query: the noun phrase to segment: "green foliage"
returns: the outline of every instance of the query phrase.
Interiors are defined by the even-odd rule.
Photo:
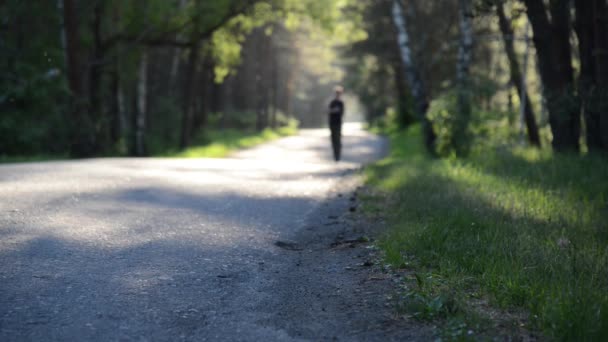
[[[67,107],[67,90],[62,78],[63,60],[62,51],[58,48],[59,33],[47,30],[47,26],[57,25],[59,19],[55,14],[54,4],[43,2],[32,4],[26,4],[21,1],[7,1],[0,9],[0,17],[4,26],[0,39],[0,114],[0,156],[38,154],[44,151],[45,154],[53,154],[64,150],[67,144],[64,112]],[[50,14],[36,20],[31,20],[31,11],[36,13],[47,12]],[[33,35],[29,32],[38,32]]]
[[[176,146],[179,140],[180,124],[179,118],[183,115],[178,103],[173,99],[169,97],[164,97],[157,102],[156,106],[153,107],[148,114],[150,118],[151,124],[149,124],[148,133],[146,137],[146,142],[148,150],[153,154],[161,153],[167,149],[167,147],[172,147]]]
[[[437,138],[436,143],[436,151],[439,156],[448,157],[460,157],[466,155],[471,147],[471,141],[470,137],[472,137],[470,117],[463,115],[462,110],[470,111],[470,109],[459,108],[458,99],[458,95],[456,91],[448,91],[431,102],[427,115],[433,124],[433,128],[436,133]]]
[[[431,273],[427,274],[419,274],[415,273],[412,280],[415,281],[414,289],[404,286],[404,290],[399,302],[400,306],[399,309],[403,311],[411,314],[414,318],[424,320],[431,320],[441,318],[447,318],[456,314],[464,312],[464,306],[454,297],[454,293],[447,288],[438,276]]]
[[[214,127],[229,127],[242,130],[247,130],[251,129],[255,127],[256,119],[256,113],[252,111],[246,111],[242,112],[238,111],[230,111],[228,112],[224,112],[212,113],[210,116],[210,125]]]
[[[482,110],[481,105],[483,99],[492,97],[496,93],[497,88],[495,83],[483,78],[477,78],[471,94],[474,94],[470,116],[463,116],[458,104],[458,91],[454,89],[447,90],[431,102],[427,115],[433,124],[433,128],[437,136],[436,145],[436,152],[443,157],[463,157],[477,150],[486,148],[491,145],[492,147],[514,145],[517,141],[517,130],[512,119],[514,113],[506,113],[496,110]]]
[[[290,100],[271,103],[277,108],[293,111],[319,87],[308,80],[314,80],[326,84],[338,82],[341,75],[337,66],[331,63],[337,56],[333,49],[336,44],[346,44],[365,35],[358,27],[360,20],[354,12],[345,15],[343,9],[355,1],[281,0],[240,1],[232,0],[203,1],[199,0],[99,1],[89,4],[77,2],[70,32],[77,32],[79,62],[69,66],[82,76],[82,92],[76,100],[91,112],[78,114],[91,119],[89,127],[79,127],[78,132],[68,132],[65,127],[76,121],[69,106],[73,99],[66,86],[65,43],[61,39],[64,13],[57,2],[30,2],[7,0],[0,8],[2,31],[0,38],[0,111],[0,155],[63,154],[79,136],[91,147],[88,153],[123,154],[133,145],[139,90],[146,90],[145,144],[150,152],[162,151],[179,141],[184,108],[191,105],[184,103],[185,72],[191,46],[200,45],[198,66],[188,69],[197,71],[194,84],[196,95],[207,94],[204,99],[197,97],[193,102],[196,107],[196,120],[204,121],[202,108],[218,111],[235,107],[244,112],[258,109],[259,104],[248,99],[237,103],[226,103],[207,97],[227,92],[219,86],[210,86],[209,70],[213,70],[215,83],[221,83],[235,74],[242,61],[244,43],[255,28],[270,36],[280,29],[284,35],[292,34],[293,41],[276,39],[271,42],[275,70],[263,72],[264,85],[259,84],[261,75],[247,76],[249,81],[259,82],[243,89],[256,95],[263,93],[259,88],[270,86],[269,75],[276,72],[278,82],[289,81],[287,92],[278,85],[272,94]],[[228,114],[222,118],[222,127],[247,128],[254,126],[255,115],[251,113]],[[146,87],[140,88],[140,63],[144,50],[148,58]],[[305,42],[301,47],[295,44],[296,34]],[[286,34],[283,25],[288,23],[293,31]],[[279,114],[279,124],[286,120]],[[261,73],[250,69],[248,74]],[[272,105],[265,99],[267,109]]]
[[[223,127],[228,127],[243,131],[249,130],[255,128],[257,114],[252,111],[238,112],[240,111],[230,111],[228,112],[223,112],[211,113],[209,117],[209,127],[220,129]],[[297,127],[299,124],[296,119],[290,117],[279,111],[276,114],[276,125],[279,127]]]
[[[398,70],[399,60],[396,55],[397,47],[395,38],[392,34],[393,28],[390,16],[390,3],[386,1],[375,1],[371,2],[352,2],[345,9],[346,16],[364,32],[361,39],[354,41],[342,51],[346,71],[345,76],[346,86],[358,95],[366,109],[366,118],[369,123],[373,123],[385,115],[390,107],[406,114],[407,109],[402,106],[406,103],[400,99],[408,95],[399,93],[401,91],[395,83],[395,74]]]
[[[254,4],[250,11],[236,16],[220,29],[215,32],[211,40],[211,53],[215,61],[216,82],[221,83],[240,63],[242,45],[246,37],[254,28],[267,26],[266,34],[272,35],[272,24],[284,24],[290,29],[295,31],[304,28],[310,30],[309,38],[318,42],[308,48],[316,49],[317,60],[324,54],[332,52],[331,45],[336,44],[346,44],[365,38],[365,32],[359,29],[356,19],[345,20],[342,10],[350,1],[344,0],[335,2],[311,0],[302,1],[282,0],[276,0],[272,2],[262,1]],[[324,58],[326,66],[331,66],[331,60],[335,57],[332,53],[328,58]],[[322,77],[327,73],[318,73]]]
[[[25,155],[19,156],[15,155],[11,156],[0,156],[0,163],[22,163],[39,162],[43,162],[55,160],[63,160],[68,159],[69,156],[67,154],[39,155],[35,155],[31,154],[29,155]]]
[[[434,100],[431,103],[427,114],[432,124],[437,137],[436,144],[437,153],[441,156],[452,156],[456,154],[456,150],[454,145],[455,135],[456,134],[454,126],[458,117],[457,106],[457,95],[453,92],[448,92]]]
[[[559,340],[602,340],[608,337],[608,233],[606,203],[608,196],[608,166],[606,160],[594,156],[552,155],[549,151],[528,149],[484,149],[466,159],[450,159],[432,160],[425,156],[418,128],[392,135],[393,149],[391,156],[368,169],[371,184],[389,194],[387,211],[391,216],[392,227],[380,244],[386,253],[387,261],[396,266],[407,264],[421,274],[432,274],[442,282],[422,291],[422,297],[414,300],[422,303],[427,316],[438,315],[444,306],[431,304],[444,287],[453,291],[452,298],[467,300],[481,295],[490,297],[494,305],[504,308],[520,307],[531,311],[529,324],[543,330],[549,337]]]
[[[390,88],[393,83],[386,81],[394,79],[393,70],[388,67],[376,56],[369,54],[358,58],[350,60],[349,63],[353,63],[350,73],[347,76],[347,87],[357,93],[361,101],[365,106],[367,110],[367,114],[366,119],[370,124],[383,117],[391,106],[392,95],[394,94],[394,89]]]
[[[214,33],[211,40],[210,49],[215,62],[215,82],[220,83],[241,63],[241,55],[242,45],[245,40],[247,35],[254,29],[268,24],[276,20],[276,14],[269,3],[261,2],[254,5],[252,10],[248,13],[239,15],[230,20],[228,23]]]

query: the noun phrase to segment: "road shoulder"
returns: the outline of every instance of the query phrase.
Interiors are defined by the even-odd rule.
[[[361,178],[358,172],[353,171],[348,173],[329,194],[328,200],[317,210],[310,215],[304,227],[290,239],[276,242],[275,247],[282,250],[281,257],[285,258],[285,268],[277,276],[268,290],[276,293],[261,304],[260,310],[270,314],[260,324],[284,331],[294,339],[317,340],[338,340],[425,341],[433,339],[435,330],[432,326],[408,319],[396,313],[395,306],[400,276],[384,270],[379,253],[373,246],[373,238],[381,233],[382,226],[359,212],[358,194],[360,190]]]

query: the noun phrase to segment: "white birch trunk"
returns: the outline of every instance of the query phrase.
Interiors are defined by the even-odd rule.
[[[454,135],[452,144],[459,153],[466,154],[469,148],[468,133],[468,126],[471,114],[471,95],[472,91],[470,81],[470,66],[472,58],[473,48],[473,26],[472,21],[473,17],[471,0],[459,0],[459,16],[460,36],[457,68],[458,117],[455,120]]]
[[[472,7],[470,0],[459,0],[459,13],[460,35],[460,39],[458,59],[457,70],[457,75],[459,86],[463,91],[470,91],[469,78],[469,71],[472,57],[473,45]]]
[[[402,6],[399,0],[394,0],[393,2],[392,13],[393,21],[398,32],[398,44],[401,58],[404,68],[406,78],[411,88],[412,94],[417,102],[422,100],[426,103],[426,99],[423,99],[424,95],[424,88],[422,83],[417,74],[417,71],[413,61],[409,34],[407,28],[406,18],[403,11]],[[418,112],[423,108],[417,108]],[[425,113],[417,113],[421,115]],[[419,107],[418,102],[416,107]]]
[[[135,142],[136,154],[142,157],[145,153],[145,144],[144,139],[145,135],[145,131],[147,103],[147,77],[148,57],[148,53],[145,49],[142,53],[139,65],[137,92],[137,109]]]
[[[413,57],[409,33],[408,32],[406,17],[403,10],[402,3],[398,0],[393,0],[392,13],[392,18],[398,34],[397,39],[398,46],[405,76],[410,88],[415,104],[416,113],[419,117],[423,127],[423,131],[426,147],[431,154],[434,154],[435,135],[431,123],[425,115],[429,106],[424,85],[421,79]]]

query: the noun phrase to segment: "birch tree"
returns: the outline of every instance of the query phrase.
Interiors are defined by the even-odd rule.
[[[470,77],[470,68],[473,50],[473,25],[472,23],[473,17],[471,0],[459,0],[459,17],[460,35],[458,56],[457,69],[457,102],[458,112],[455,120],[453,141],[452,142],[453,146],[459,154],[466,154],[469,147],[469,139],[468,126],[472,112],[471,97],[472,93]]]
[[[398,46],[403,67],[403,71],[408,82],[414,99],[416,112],[422,122],[425,145],[428,151],[434,154],[435,136],[431,123],[426,114],[429,106],[426,91],[413,57],[408,30],[406,17],[403,10],[403,5],[400,0],[394,0],[392,7],[392,18],[398,33],[397,40]]]

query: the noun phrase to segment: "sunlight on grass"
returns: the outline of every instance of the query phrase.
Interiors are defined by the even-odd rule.
[[[293,125],[274,130],[270,129],[266,129],[261,132],[244,132],[236,130],[228,130],[209,132],[203,135],[202,140],[213,141],[210,143],[203,143],[198,146],[194,146],[179,152],[170,152],[164,155],[168,157],[185,158],[220,158],[225,157],[236,150],[252,147],[282,137],[297,134],[297,127]]]
[[[248,148],[283,137],[296,134],[298,131],[296,123],[292,123],[288,126],[277,129],[272,129],[268,128],[260,132],[245,131],[232,129],[210,131],[203,134],[196,140],[193,146],[182,151],[171,150],[161,153],[154,153],[154,156],[177,158],[222,158],[237,150]],[[38,162],[70,159],[68,155],[47,155],[16,157],[14,156],[0,156],[0,164],[7,163]]]
[[[480,285],[496,304],[503,307],[525,307],[532,313],[530,321],[552,337],[565,340],[594,339],[608,336],[608,196],[608,163],[599,157],[552,156],[550,152],[526,149],[487,151],[465,160],[435,160],[425,157],[418,128],[393,135],[393,155],[368,169],[369,183],[388,194],[392,229],[380,243],[386,254],[387,261],[394,265],[413,264],[416,272],[436,272],[463,297]]]

